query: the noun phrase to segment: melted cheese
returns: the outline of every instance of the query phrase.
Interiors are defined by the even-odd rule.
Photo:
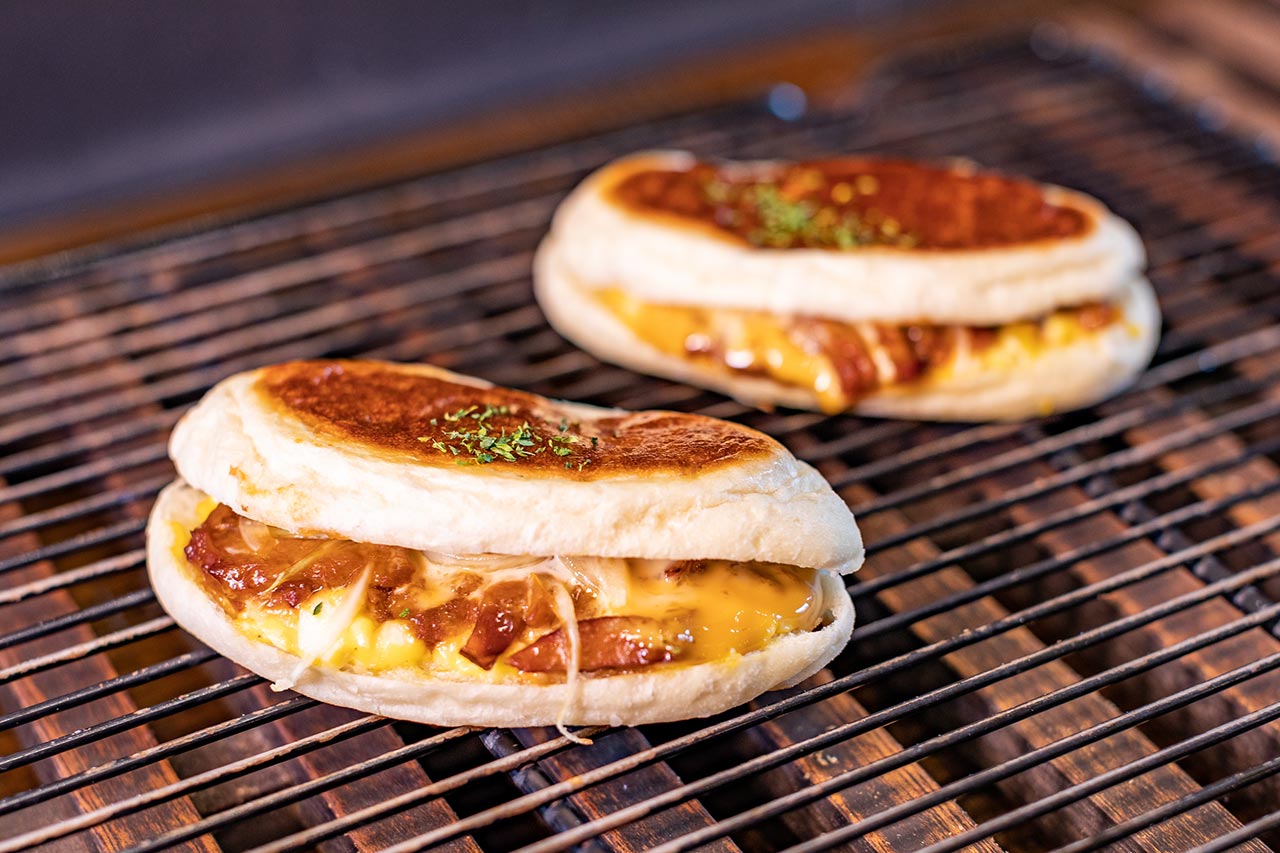
[[[817,395],[824,410],[839,411],[847,406],[834,366],[826,355],[809,351],[793,339],[776,316],[763,312],[723,310],[645,303],[619,289],[597,291],[597,298],[640,338],[666,354],[683,358],[700,357],[701,351],[715,346],[721,350],[723,364],[732,369],[757,371],[781,383],[812,389]]]
[[[813,570],[772,566],[767,570],[717,560],[696,573],[668,578],[651,565],[632,573],[632,599],[627,614],[652,618],[663,623],[673,635],[668,641],[678,650],[680,660],[710,661],[731,658],[760,648],[776,637],[812,628],[823,607]]]
[[[320,591],[297,610],[296,646],[300,661],[288,676],[272,684],[272,689],[278,691],[290,689],[308,668],[348,649],[354,624],[365,608],[367,588],[372,575],[372,567],[366,567],[356,582],[347,587]]]
[[[191,537],[191,531],[205,521],[218,505],[218,501],[206,495],[201,498],[196,507],[195,512],[195,522],[189,526],[177,521],[171,521],[170,525],[173,535],[174,549],[181,563],[187,562],[184,550],[190,541]]]
[[[1023,322],[1007,324],[997,328],[995,337],[991,344],[975,353],[965,350],[957,353],[947,362],[933,369],[927,377],[927,381],[938,382],[949,380],[968,371],[989,371],[1014,372],[1042,355],[1047,349],[1070,346],[1097,334],[1099,330],[1083,327],[1075,313],[1068,311],[1058,311],[1038,322]]]
[[[683,358],[708,359],[726,370],[753,370],[783,384],[813,390],[823,411],[842,412],[855,402],[846,397],[829,356],[809,350],[790,336],[786,318],[763,312],[648,304],[619,289],[596,290],[595,297],[639,338],[667,355]],[[1097,329],[1085,328],[1074,311],[1061,310],[1037,322],[1017,322],[998,327],[992,344],[974,353],[963,346],[948,362],[930,369],[923,381],[944,381],[970,369],[1012,371],[1041,355],[1048,348],[1069,346],[1097,333]],[[884,350],[872,348],[870,354],[884,386],[893,385],[895,371]],[[865,339],[875,340],[875,334],[868,324],[858,324]],[[716,349],[714,358],[707,352]]]
[[[560,594],[556,608],[567,628],[568,590],[580,590],[584,598],[576,614],[576,620],[606,616],[637,616],[661,623],[664,639],[675,657],[667,667],[730,660],[761,648],[780,635],[816,629],[825,613],[816,571],[794,567],[710,561],[702,568],[668,574],[669,561],[573,557],[530,560],[526,566],[477,572],[476,560],[460,559],[452,571],[484,575],[485,583],[470,595],[477,599],[490,584],[542,574]],[[521,672],[505,661],[510,655],[538,639],[547,629],[525,631],[488,671],[458,653],[470,632],[470,626],[430,648],[416,636],[408,619],[375,620],[364,607],[353,607],[353,595],[364,600],[367,572],[351,587],[320,590],[294,608],[250,603],[232,617],[244,635],[297,656],[310,665],[340,669],[351,667],[374,673],[409,668],[474,680],[546,682],[562,676]],[[431,577],[433,590],[449,587],[449,566],[442,565],[438,554],[423,560],[423,577]],[[443,603],[434,593],[423,592],[423,609]],[[174,554],[185,561],[182,550],[191,535],[185,527]],[[576,664],[578,648],[570,650]]]

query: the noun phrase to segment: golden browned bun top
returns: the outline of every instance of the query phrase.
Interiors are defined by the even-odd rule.
[[[780,445],[763,434],[738,425],[696,415],[659,411],[630,413],[583,409],[517,390],[464,384],[438,374],[418,372],[379,362],[331,361],[300,361],[262,369],[256,385],[267,406],[298,419],[320,437],[366,447],[381,456],[391,454],[420,465],[441,467],[482,466],[496,473],[514,472],[579,479],[636,474],[675,474],[694,476],[725,466],[777,455]]]
[[[632,168],[619,173],[610,193],[615,202],[632,211],[678,219],[715,230],[723,236],[764,249],[811,248],[841,250],[870,246],[923,250],[958,250],[1000,248],[1082,236],[1094,227],[1094,217],[1074,205],[1071,200],[1032,181],[981,170],[964,163],[936,165],[897,159],[849,157],[808,162],[692,163],[686,168]]]
[[[460,554],[575,555],[653,559],[715,559],[770,562],[844,572],[854,570],[862,559],[862,542],[849,509],[817,472],[770,438],[745,427],[703,417],[666,412],[629,412],[545,399],[427,365],[361,361],[301,361],[256,369],[225,378],[177,423],[169,449],[181,477],[194,488],[252,520],[290,530],[365,543]]]

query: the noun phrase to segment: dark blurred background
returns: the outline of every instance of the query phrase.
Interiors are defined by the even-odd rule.
[[[686,59],[832,25],[850,27],[927,13],[939,0],[788,0],[784,3],[749,0],[654,0],[638,3],[544,0],[530,3],[474,2],[263,2],[171,3],[119,0],[107,3],[48,0],[0,7],[0,102],[6,118],[0,140],[0,230],[102,204],[173,191],[499,110],[522,110],[551,96],[579,91],[605,99],[614,85]],[[726,62],[752,63],[749,50]]]

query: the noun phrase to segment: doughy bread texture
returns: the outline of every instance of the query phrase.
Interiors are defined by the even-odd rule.
[[[682,152],[652,152],[618,160],[589,177],[562,204],[534,262],[535,292],[548,320],[566,338],[604,359],[638,370],[719,390],[757,407],[779,405],[884,416],[950,420],[1019,419],[1090,404],[1126,386],[1149,362],[1159,337],[1160,315],[1151,286],[1141,274],[1146,255],[1134,230],[1095,199],[1074,191],[982,172],[967,163],[935,166],[857,158],[811,164],[761,163],[705,164]],[[662,341],[670,317],[688,321],[687,343]],[[1044,333],[1047,318],[1064,311],[1050,326],[1055,333],[1084,317],[1096,321],[1065,335]]]
[[[825,666],[848,643],[855,616],[849,596],[838,577],[825,573],[820,578],[830,610],[823,628],[780,637],[764,649],[722,662],[698,664],[674,670],[581,677],[574,691],[565,683],[539,684],[499,683],[427,673],[413,667],[389,673],[370,674],[355,668],[337,670],[322,666],[306,667],[289,688],[318,700],[394,718],[442,726],[635,725],[712,715],[736,706],[766,691],[799,683]],[[200,494],[181,482],[170,485],[159,497],[148,526],[148,572],[159,602],[185,630],[219,653],[262,676],[277,682],[291,679],[303,660],[241,631],[195,579],[192,567],[180,558],[175,530],[198,523]]]
[[[323,701],[432,725],[637,724],[716,714],[773,688],[795,684],[827,664],[848,641],[855,616],[839,572],[854,570],[862,559],[861,539],[849,511],[817,473],[760,433],[731,424],[677,413],[634,413],[567,404],[509,390],[428,366],[364,362],[297,362],[230,377],[212,391],[176,427],[170,448],[182,478],[162,491],[146,529],[148,570],[158,600],[183,628],[220,653],[277,684]],[[320,542],[365,543],[429,562],[459,555],[579,555],[627,557],[614,563],[669,565],[676,580],[631,587],[633,598],[656,584],[677,598],[686,582],[678,574],[706,561],[736,561],[767,578],[770,563],[788,566],[786,577],[813,578],[804,630],[783,630],[741,653],[652,664],[578,669],[577,619],[558,618],[568,666],[528,670],[460,656],[456,639],[405,664],[368,662],[382,647],[379,625],[407,632],[429,624],[432,611],[386,604],[398,591],[375,588],[378,568],[349,569],[340,559],[321,571],[314,556],[294,561],[268,586],[251,578],[238,597],[219,595],[217,546],[204,530],[214,504],[240,533],[225,553],[244,555],[264,538],[310,549]],[[480,569],[459,595],[484,596],[477,625],[484,621],[490,590],[527,583],[522,568]],[[327,618],[338,627],[318,648],[305,634]],[[248,568],[269,564],[270,550],[240,558]],[[528,589],[555,589],[561,581],[544,575]],[[359,620],[372,625],[377,641],[360,640]],[[205,550],[191,551],[198,532]],[[364,610],[348,606],[368,595]],[[567,578],[560,601],[570,601]]]
[[[818,473],[767,436],[738,424],[675,412],[626,412],[557,401],[505,389],[428,365],[336,361],[289,363],[240,374],[222,381],[176,425],[169,452],[183,480],[248,517],[278,527],[367,542],[458,553],[571,554],[629,558],[757,560],[843,572],[855,570],[862,560],[862,541],[847,508]],[[447,419],[471,408],[504,407],[509,411],[484,422],[491,428],[514,430],[527,420],[541,433],[569,438],[560,448],[512,461],[496,458],[484,464],[445,433],[477,421]],[[495,511],[520,523],[494,524]]]

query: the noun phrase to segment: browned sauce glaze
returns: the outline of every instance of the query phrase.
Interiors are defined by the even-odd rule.
[[[578,627],[581,644],[580,670],[587,671],[608,668],[632,668],[673,660],[673,651],[665,643],[659,623],[651,618],[624,617],[602,617],[581,622]],[[566,670],[568,663],[567,646],[563,629],[557,629],[516,653],[509,659],[513,665],[525,672],[558,672]]]
[[[648,169],[629,175],[612,188],[614,199],[635,210],[672,215],[710,225],[755,246],[767,248],[817,248],[847,250],[868,246],[889,246],[907,249],[950,250],[1003,247],[1081,235],[1091,227],[1088,218],[1078,210],[1048,203],[1039,185],[1031,181],[958,166],[945,167],[892,159],[846,158],[821,161],[755,165],[698,163],[686,171]]]
[[[426,580],[415,570],[420,558],[404,548],[339,540],[293,538],[281,530],[246,540],[241,516],[221,504],[192,533],[184,552],[204,589],[230,613],[240,613],[251,601],[273,608],[295,609],[318,590],[349,585],[370,566],[366,614],[376,622],[402,618],[429,648],[469,630],[460,654],[487,670],[529,628],[548,632],[509,658],[513,666],[526,672],[564,672],[566,666],[559,629],[560,619],[541,577],[495,584],[477,595],[482,580],[474,574],[458,575],[451,590],[426,590]],[[588,618],[581,621],[581,671],[636,667],[673,659],[674,653],[662,646],[641,652],[633,617]],[[419,603],[424,592],[445,603],[424,609]],[[590,613],[590,598],[579,593],[576,610]],[[312,558],[302,569],[289,574],[290,567],[307,558]],[[272,587],[284,572],[288,579]]]
[[[258,384],[259,391],[324,437],[401,455],[407,461],[435,466],[495,466],[498,470],[580,479],[604,475],[651,474],[697,474],[725,465],[775,454],[778,446],[770,438],[746,428],[704,417],[670,412],[636,412],[578,421],[577,414],[539,396],[503,388],[482,389],[374,362],[308,361],[266,367]]]
[[[381,622],[413,606],[413,585],[421,558],[408,549],[333,539],[295,538],[282,531],[255,536],[251,545],[244,532],[255,524],[221,503],[192,533],[184,552],[189,562],[201,571],[207,588],[236,613],[252,600],[272,608],[294,608],[320,590],[351,585],[366,568],[373,567],[367,595],[370,615]],[[452,592],[463,597],[479,585],[478,579],[472,578],[468,589],[464,580]],[[299,566],[305,560],[305,565],[276,582],[291,567]]]
[[[975,355],[990,347],[997,339],[999,327],[992,327],[920,324],[907,326],[873,323],[855,325],[817,318],[799,317],[789,322],[788,335],[807,351],[820,353],[829,359],[839,380],[846,401],[855,401],[881,388],[906,384],[922,379],[930,370],[945,364],[961,349]],[[1059,310],[1058,315],[1070,315],[1085,331],[1095,331],[1118,321],[1121,312],[1114,304],[1090,303],[1078,307]],[[700,339],[686,345],[691,357],[724,359],[723,348]],[[752,366],[738,372],[764,374],[764,368]],[[892,364],[892,375],[883,375],[879,364]]]
[[[460,651],[463,656],[485,669],[491,668],[496,661],[527,628],[552,628],[560,623],[552,598],[541,579],[535,576],[527,580],[506,582],[493,585],[485,591],[472,632]]]

